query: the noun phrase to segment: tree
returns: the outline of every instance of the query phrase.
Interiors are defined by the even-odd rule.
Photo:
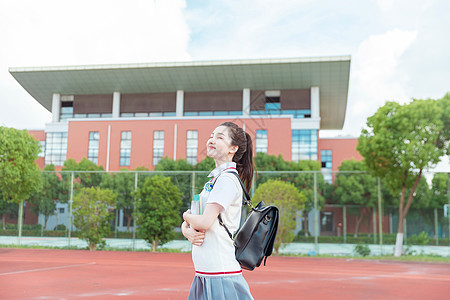
[[[296,162],[291,162],[285,161],[281,155],[276,156],[263,153],[257,153],[255,160],[255,164],[258,171],[274,171],[274,174],[258,174],[256,182],[257,186],[271,179],[274,180],[279,180],[293,183],[305,195],[306,199],[303,211],[303,219],[305,236],[309,236],[308,227],[308,215],[314,207],[314,172],[311,171],[320,171],[320,162],[309,160],[303,160]],[[325,189],[325,182],[321,173],[316,173],[316,187],[319,192],[316,194],[319,210],[324,204],[325,200],[322,194]],[[275,171],[290,171],[294,172],[299,171],[309,171],[308,173],[302,173],[298,174],[290,173],[280,173]]]
[[[354,235],[356,237],[358,236],[360,225],[365,215],[370,215],[370,209],[376,206],[377,200],[377,192],[378,188],[377,183],[377,179],[366,173],[344,173],[344,172],[337,175],[335,183],[335,195],[341,204],[352,204],[358,206],[357,219]],[[347,171],[366,172],[365,162],[352,160],[343,161],[338,171]]]
[[[98,187],[93,187],[89,188],[82,188],[74,198],[73,207],[74,225],[76,226],[79,238],[85,240],[88,244],[91,251],[97,250],[97,246],[104,246],[105,242],[103,238],[111,232],[110,223],[109,223],[113,216],[111,212],[114,208],[117,196],[114,192],[108,189],[102,189]]]
[[[450,204],[449,192],[450,186],[450,173],[436,173],[433,177],[432,182],[431,197],[429,207],[434,208],[442,209],[445,204]]]
[[[432,180],[431,195],[430,200],[429,207],[433,209],[442,209],[445,204],[450,204],[450,173],[435,173]],[[435,232],[435,237],[438,237],[438,232]],[[442,224],[446,220],[441,219]]]
[[[179,215],[179,211],[181,204],[181,195],[178,188],[173,184],[169,178],[156,175],[146,179],[142,187],[137,190],[137,197],[139,200],[137,203],[138,214],[137,223],[139,225],[138,230],[147,242],[152,245],[153,252],[155,252],[158,244],[163,244],[173,239],[175,233],[173,228],[180,225],[181,219]]]
[[[305,195],[301,192],[291,183],[271,179],[264,183],[258,186],[253,197],[254,204],[264,201],[265,205],[273,205],[277,206],[280,212],[278,231],[274,245],[277,254],[282,243],[288,243],[292,241],[294,237],[294,232],[296,221],[296,215],[297,211],[302,210],[306,199]]]
[[[213,171],[211,170],[215,169],[215,162],[213,158],[207,156],[205,159],[198,163],[197,164],[194,168],[197,171]]]
[[[47,224],[49,217],[55,214],[56,206],[56,202],[59,201],[62,192],[61,189],[61,181],[57,174],[53,172],[56,170],[54,165],[50,164],[50,165],[45,166],[44,171],[48,172],[41,172],[41,184],[42,188],[38,191],[32,194],[29,200],[31,204],[31,209],[35,215],[43,214],[44,218],[44,224],[43,229],[46,229]]]
[[[306,199],[303,211],[303,217],[305,237],[309,235],[308,228],[308,216],[310,212],[314,209],[314,176],[316,181],[316,188],[318,191],[316,194],[317,206],[320,211],[324,207],[325,201],[323,194],[325,191],[326,184],[324,179],[322,173],[318,173],[321,168],[320,162],[316,161],[308,160],[304,160],[296,162],[290,162],[290,169],[294,171],[302,171],[308,173],[302,173],[295,176],[293,180],[291,180],[298,189],[305,195]],[[316,173],[310,172],[315,171]]]
[[[387,102],[384,106],[380,107],[374,115],[368,118],[366,126],[359,137],[357,149],[364,158],[367,168],[373,175],[381,177],[392,191],[400,194],[399,209],[399,220],[397,232],[397,237],[394,255],[401,256],[402,250],[404,220],[412,203],[417,186],[424,170],[438,163],[440,159],[448,149],[448,138],[445,134],[444,121],[442,102],[448,100],[413,100],[410,104],[401,105],[395,102]],[[405,194],[409,189],[409,195]]]
[[[106,174],[102,166],[98,166],[94,163],[86,158],[84,158],[78,163],[73,159],[69,159],[64,162],[64,166],[61,171],[74,171],[75,188],[86,187],[98,187],[102,181],[104,175]],[[71,173],[62,173],[62,175],[65,180],[67,186],[70,187]],[[77,171],[89,171],[87,172],[75,172]]]
[[[19,216],[18,220],[19,230],[19,238],[21,235],[21,230],[23,210],[23,202],[34,192],[40,189],[40,170],[35,162],[40,151],[40,146],[37,140],[33,137],[25,130],[19,130],[12,128],[0,127],[0,189],[2,192],[2,198],[9,202],[14,202],[19,204]]]
[[[2,217],[2,229],[5,230],[6,228],[6,215],[17,215],[18,213],[18,204],[16,203],[12,203],[7,201],[7,199],[3,198],[1,190],[0,191],[0,214]]]
[[[193,196],[192,193],[192,177],[187,173],[191,173],[195,168],[184,159],[174,160],[166,157],[161,159],[155,167],[155,171],[186,171],[186,173],[178,174],[170,174],[170,180],[177,186],[181,193],[182,197],[182,205],[180,208],[180,215],[186,210],[190,207],[191,201]],[[204,182],[196,178],[197,187],[203,186]]]
[[[134,217],[135,187],[135,173],[127,169],[123,169],[118,173],[114,173],[110,175],[105,175],[100,186],[103,188],[107,188],[114,191],[117,195],[116,211],[122,210],[123,213],[127,219],[127,231],[131,230],[130,229],[131,223],[133,221]],[[148,169],[144,167],[138,167],[135,171],[148,171]]]

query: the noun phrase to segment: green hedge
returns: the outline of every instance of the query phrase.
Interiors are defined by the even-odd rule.
[[[347,235],[346,242],[348,244],[374,244],[374,236],[370,237],[366,235],[355,237],[352,235]],[[344,236],[318,236],[318,243],[344,243]],[[407,244],[418,245],[436,245],[436,240],[433,238],[428,238],[426,243],[414,236],[412,236],[406,239]],[[303,235],[297,235],[292,242],[309,243],[314,243],[315,239],[314,236],[310,236],[306,237]],[[396,239],[396,234],[383,234],[383,245],[395,245]],[[449,246],[449,238],[439,238],[439,245],[444,246]],[[377,244],[379,244],[379,238],[377,235]]]

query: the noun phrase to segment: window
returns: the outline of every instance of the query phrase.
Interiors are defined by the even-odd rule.
[[[307,160],[317,160],[317,130],[292,130],[292,161]]]
[[[63,207],[61,208],[59,208],[59,212],[60,214],[64,214],[65,212],[65,208]]]
[[[332,184],[333,179],[332,176],[332,150],[321,150],[321,162],[322,174],[324,178],[325,182]]]
[[[164,153],[164,131],[154,131],[153,150],[153,164],[155,167],[162,158]]]
[[[61,103],[60,118],[61,122],[65,122],[68,120],[66,119],[72,118],[74,117],[73,110],[73,101],[62,101]]]
[[[40,147],[40,153],[39,151],[38,157],[45,157],[45,153],[46,143],[45,141],[39,141]]]
[[[121,133],[121,137],[120,156],[120,166],[128,166],[130,165],[131,145],[131,131],[124,131],[122,132]]]
[[[256,133],[256,152],[268,153],[267,152],[268,145],[267,134],[267,130],[257,130]]]
[[[242,111],[203,111],[201,112],[194,111],[190,112],[184,112],[184,116],[215,116],[242,115]]]
[[[332,150],[321,150],[321,166],[322,168],[326,168],[331,169],[332,167]]]
[[[63,166],[65,159],[66,161],[67,145],[67,132],[49,132],[46,136],[45,162],[46,165],[52,164],[56,166]]]
[[[198,131],[196,130],[188,130],[187,133],[186,158],[187,162],[191,164],[191,165],[195,165],[197,162],[198,139]]]
[[[98,164],[99,141],[99,132],[90,132],[89,135],[88,155],[88,159],[93,162],[93,163]]]

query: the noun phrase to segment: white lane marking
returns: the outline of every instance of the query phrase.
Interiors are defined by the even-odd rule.
[[[35,269],[19,271],[4,273],[0,273],[0,276],[16,274],[25,273],[36,272],[41,271],[45,271],[59,269],[77,267],[91,265],[96,264],[95,262],[91,262],[91,263],[84,264],[80,264],[63,266],[54,267]]]

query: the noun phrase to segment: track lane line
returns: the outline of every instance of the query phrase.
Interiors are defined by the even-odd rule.
[[[95,262],[91,262],[91,263],[82,264],[70,265],[56,267],[52,267],[44,268],[34,269],[19,271],[10,272],[4,273],[0,273],[0,276],[10,275],[17,274],[27,273],[34,272],[45,271],[59,269],[71,268],[76,267],[92,265],[96,264]]]

